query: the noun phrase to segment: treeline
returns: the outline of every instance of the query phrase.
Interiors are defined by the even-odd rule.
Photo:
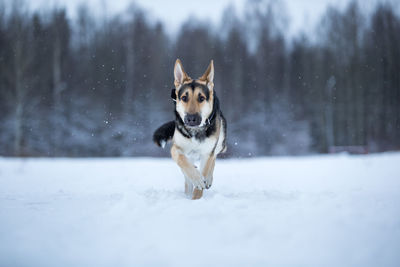
[[[144,11],[133,5],[123,14],[110,18],[96,19],[84,5],[79,8],[75,19],[69,18],[64,8],[38,13],[27,10],[21,1],[16,1],[10,6],[0,2],[0,155],[7,156],[152,156],[169,154],[155,147],[151,140],[152,132],[162,123],[173,118],[173,105],[169,97],[173,82],[173,65],[176,58],[181,59],[187,72],[193,77],[201,76],[211,58],[215,63],[215,87],[228,123],[228,156],[251,156],[285,154],[325,153],[336,150],[357,148],[360,152],[400,150],[400,18],[390,4],[379,4],[371,14],[364,14],[356,2],[352,2],[343,10],[328,8],[312,37],[304,34],[292,39],[285,37],[286,19],[283,15],[284,2],[249,0],[245,6],[244,16],[238,16],[233,7],[227,7],[219,26],[191,19],[183,25],[176,36],[169,36],[161,23],[149,21]]]

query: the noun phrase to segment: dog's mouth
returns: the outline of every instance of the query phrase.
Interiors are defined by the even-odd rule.
[[[194,129],[198,129],[202,127],[199,123],[199,125],[194,125],[186,124],[187,123],[184,124],[186,128],[196,130]]]

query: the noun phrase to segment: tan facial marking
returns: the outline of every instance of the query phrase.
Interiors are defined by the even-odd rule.
[[[185,111],[189,112],[190,113],[200,112],[200,111],[207,101],[206,96],[202,89],[198,88],[195,88],[194,92],[191,88],[185,88],[183,92],[181,93],[181,97],[177,100],[181,102],[184,107]]]

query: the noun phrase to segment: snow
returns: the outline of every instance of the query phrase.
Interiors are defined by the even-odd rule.
[[[213,187],[204,193],[204,198],[196,201],[186,199],[183,192],[184,179],[177,166],[169,159],[12,159],[0,158],[0,266],[342,266],[400,266],[400,153],[354,156],[349,155],[217,160]]]

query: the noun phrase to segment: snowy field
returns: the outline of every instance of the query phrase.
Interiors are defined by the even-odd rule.
[[[176,165],[169,159],[0,159],[0,266],[58,266],[220,266],[386,266],[400,267],[400,152],[366,156],[349,156],[345,155],[291,158],[266,158],[242,160],[217,160],[214,183],[201,200],[193,201],[184,197],[184,179]]]

